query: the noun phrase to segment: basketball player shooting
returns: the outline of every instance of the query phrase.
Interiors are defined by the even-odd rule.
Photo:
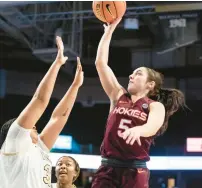
[[[35,125],[45,110],[49,102],[59,70],[68,58],[63,55],[64,48],[63,43],[61,38],[57,36],[56,40],[58,49],[58,53],[56,59],[40,83],[31,101],[16,119],[10,120],[3,125],[1,129],[0,140],[1,138],[0,153],[0,176],[1,188],[50,188],[51,184],[51,172],[52,166],[48,154],[55,142],[58,136],[66,123],[76,98],[79,89],[83,82],[83,74],[81,64],[79,58],[77,60],[77,68],[74,80],[72,84],[62,99],[54,110],[50,119],[40,135],[38,135]]]
[[[155,137],[162,134],[166,131],[169,117],[181,106],[185,106],[184,95],[179,90],[173,89],[162,89],[163,78],[160,73],[152,69],[145,67],[141,67],[133,71],[133,72],[129,77],[129,83],[126,91],[118,82],[117,79],[108,64],[109,47],[113,32],[121,20],[122,19],[117,19],[112,23],[104,26],[104,33],[100,41],[97,52],[96,62],[95,62],[99,77],[103,88],[110,100],[110,112],[108,118],[104,138],[101,147],[101,151],[102,159],[101,164],[93,179],[92,188],[149,188],[149,170],[147,169],[146,162],[150,160],[149,153],[150,147]]]

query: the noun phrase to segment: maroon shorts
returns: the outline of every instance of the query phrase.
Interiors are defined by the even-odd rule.
[[[138,168],[134,169],[126,168],[121,168],[105,166],[100,166],[98,170],[93,177],[92,188],[149,188],[149,176],[150,174],[148,169],[146,168]]]

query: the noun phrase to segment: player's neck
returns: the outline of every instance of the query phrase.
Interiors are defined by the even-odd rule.
[[[74,188],[74,187],[71,183],[69,184],[65,184],[57,183],[57,188]]]
[[[131,95],[131,99],[133,103],[134,103],[141,98],[143,98],[147,96],[144,94],[134,94],[136,95]]]

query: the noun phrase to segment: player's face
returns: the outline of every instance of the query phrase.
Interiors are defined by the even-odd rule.
[[[141,67],[137,69],[129,76],[128,92],[133,95],[133,94],[137,94],[135,93],[146,91],[147,88],[148,90],[147,83],[147,78],[148,76],[146,68],[142,67]]]
[[[76,167],[74,162],[71,158],[67,157],[62,157],[57,163],[55,171],[56,173],[57,180],[61,183],[66,184],[71,183],[71,185],[75,176],[76,178],[77,172],[75,170]]]
[[[30,133],[30,137],[31,137],[33,143],[36,144],[38,141],[38,134],[35,126],[34,126],[31,131]]]

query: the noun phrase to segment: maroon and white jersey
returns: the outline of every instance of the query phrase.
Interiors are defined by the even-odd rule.
[[[118,101],[114,109],[110,113],[107,122],[105,134],[101,147],[101,153],[102,157],[119,159],[122,160],[142,160],[149,161],[149,150],[151,145],[153,141],[153,137],[141,137],[141,145],[140,147],[136,141],[133,145],[126,144],[126,140],[122,139],[122,133],[126,130],[133,127],[142,125],[146,123],[148,118],[149,112],[149,107],[150,103],[154,101],[146,97],[140,99],[134,103],[132,101],[130,95],[126,93],[121,96]]]

